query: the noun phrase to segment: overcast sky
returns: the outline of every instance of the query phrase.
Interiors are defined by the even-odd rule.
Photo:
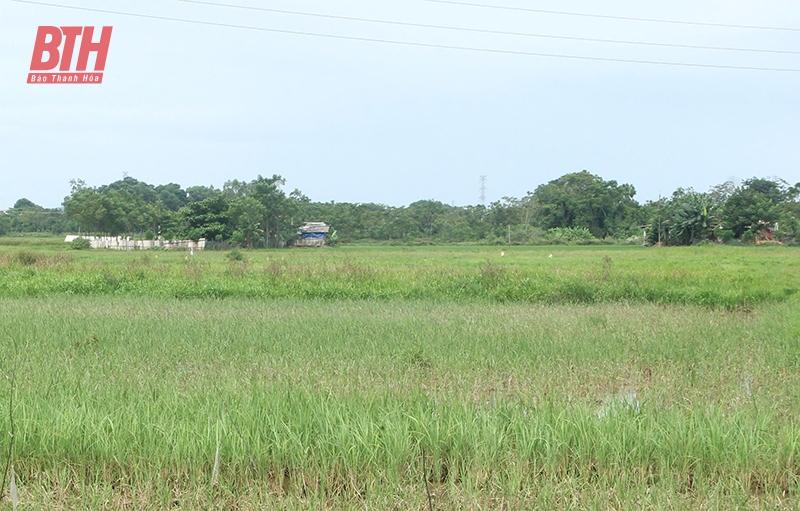
[[[776,175],[794,183],[800,180],[800,73],[712,69],[576,60],[404,46],[254,31],[78,11],[0,0],[0,210],[24,196],[46,207],[59,207],[74,177],[96,187],[129,175],[151,183],[210,184],[219,187],[228,179],[280,174],[314,201],[378,202],[396,206],[427,198],[460,205],[479,203],[479,176],[487,175],[487,199],[520,196],[565,173],[584,170],[636,186],[640,202],[671,194],[679,185],[703,190],[729,179]],[[800,31],[775,31],[637,22],[447,5],[420,0],[218,0],[224,3],[376,19],[542,34],[680,44],[800,51]],[[800,55],[790,55],[662,48],[482,34],[371,24],[191,4],[172,0],[44,0],[52,3],[304,32],[541,53],[738,66],[800,68]],[[497,5],[649,18],[800,28],[800,4],[795,0],[671,0],[667,2],[563,0],[480,0]],[[39,25],[114,26],[103,85],[26,85],[36,32]]]

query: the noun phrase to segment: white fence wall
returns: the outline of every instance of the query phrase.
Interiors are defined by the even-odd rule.
[[[78,238],[84,238],[90,241],[92,248],[116,250],[131,250],[156,248],[175,249],[182,249],[205,250],[206,240],[203,238],[197,241],[189,240],[177,240],[173,241],[163,240],[134,240],[129,237],[106,237],[84,236],[69,235],[65,237],[65,242],[69,243]]]

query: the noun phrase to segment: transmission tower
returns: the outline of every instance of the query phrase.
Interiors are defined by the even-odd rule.
[[[480,191],[480,200],[483,205],[485,205],[486,199],[486,182],[487,176],[485,175],[481,175],[480,178],[480,184],[481,182]]]

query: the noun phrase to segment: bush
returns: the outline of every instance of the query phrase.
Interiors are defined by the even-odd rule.
[[[230,239],[230,243],[234,245],[241,246],[245,243],[245,235],[240,231],[235,231],[232,235]]]
[[[239,250],[235,249],[233,250],[227,254],[227,258],[231,261],[243,261],[244,259],[243,253]]]
[[[92,248],[90,240],[83,238],[75,238],[71,243],[71,248],[74,250],[87,250]]]
[[[715,233],[721,242],[727,244],[732,243],[735,239],[735,233],[731,230],[721,230]]]
[[[340,241],[336,229],[332,230],[331,231],[327,237],[326,242],[327,245],[332,247],[338,245]]]
[[[35,264],[40,260],[41,256],[35,253],[25,250],[19,252],[14,255],[13,259],[17,264],[25,266],[31,266]]]
[[[566,228],[553,228],[548,231],[548,236],[552,242],[556,243],[571,244],[590,244],[597,241],[588,228],[582,227],[568,227]]]
[[[741,241],[745,243],[755,243],[756,239],[756,233],[751,230],[748,230],[743,233],[741,237]]]

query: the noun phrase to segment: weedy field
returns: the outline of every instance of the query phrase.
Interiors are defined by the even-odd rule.
[[[340,248],[226,253],[71,251],[57,242],[0,240],[0,429],[0,469],[13,462],[22,509],[783,509],[800,507],[800,297],[800,251],[783,247],[708,247],[645,249],[638,247],[514,247]],[[7,477],[0,509],[10,509]]]
[[[379,300],[420,299],[459,303],[472,302],[563,304],[635,303],[695,305],[733,308],[785,301],[800,289],[800,264],[797,249],[784,247],[689,247],[660,250],[626,246],[596,248],[592,247],[448,247],[424,248],[346,247],[334,249],[237,252],[234,258],[230,252],[177,252],[155,251],[120,252],[70,251],[68,245],[54,240],[23,240],[0,240],[0,296],[12,298],[78,295],[89,296],[139,296],[151,298],[229,298],[375,299]]]

